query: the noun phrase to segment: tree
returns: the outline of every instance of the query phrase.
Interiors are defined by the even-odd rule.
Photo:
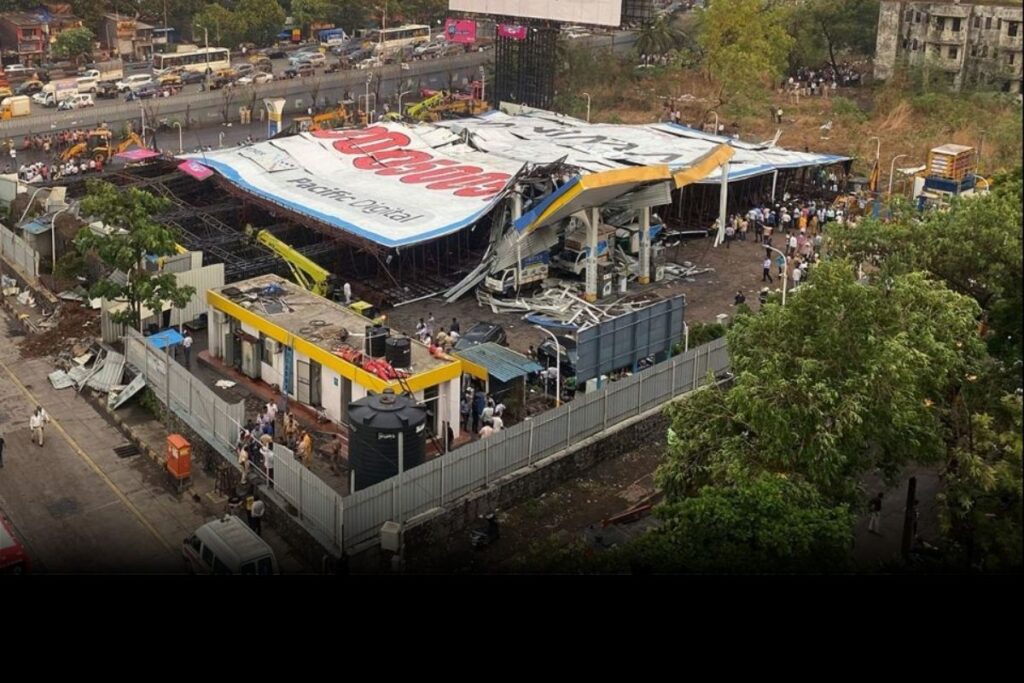
[[[636,45],[636,50],[639,54],[654,55],[662,55],[681,46],[685,38],[683,32],[673,24],[671,15],[662,15],[653,21],[644,23],[639,33]]]
[[[325,21],[331,13],[331,4],[329,0],[293,0],[291,4],[291,15],[298,26],[306,27],[308,28],[311,23]]]
[[[58,58],[73,60],[77,65],[81,58],[92,56],[95,39],[95,35],[89,28],[83,27],[65,29],[57,37],[53,46],[53,52]]]
[[[241,24],[237,15],[216,2],[205,6],[193,19],[193,30],[196,34],[197,39],[202,40],[207,37],[212,45],[223,45],[234,46],[243,41],[243,32]]]
[[[846,568],[852,543],[853,516],[846,505],[834,506],[809,483],[780,473],[763,472],[734,485],[703,487],[696,495],[665,504],[656,514],[664,523],[648,542],[647,561],[653,570],[672,571],[773,573],[778,572],[834,571]]]
[[[899,275],[875,286],[858,283],[848,261],[820,263],[809,280],[784,306],[768,305],[759,314],[739,317],[727,333],[736,383],[717,400],[700,394],[668,409],[675,437],[657,476],[667,495],[688,495],[708,484],[733,484],[761,471],[793,473],[810,483],[835,503],[858,501],[858,477],[876,467],[890,480],[909,462],[941,463],[949,434],[948,419],[959,388],[981,368],[985,349],[976,332],[977,303],[917,273]]]
[[[989,346],[997,357],[1011,365],[1022,359],[1024,294],[1024,258],[1022,254],[1022,170],[1019,166],[1014,172],[994,179],[994,190],[987,195],[955,201],[949,211],[935,211],[922,215],[908,207],[898,208],[892,220],[885,222],[869,219],[862,220],[855,226],[836,226],[830,238],[830,252],[863,263],[870,263],[878,267],[876,278],[880,280],[907,272],[922,271],[944,282],[953,290],[975,299],[986,314],[991,331]]]
[[[968,567],[977,567],[992,571],[1021,571],[1024,543],[1022,513],[1022,430],[1024,423],[1020,396],[1006,394],[993,412],[970,415],[969,435],[953,450],[950,462],[944,473],[945,489],[940,495],[940,518],[943,528],[953,543],[954,561],[958,560]]]
[[[719,83],[719,99],[724,102],[728,98],[751,97],[753,93],[764,90],[766,82],[776,79],[784,69],[793,41],[785,27],[783,11],[771,3],[766,4],[763,0],[716,0],[702,13],[698,41],[704,53],[707,73]]]
[[[112,319],[118,323],[139,327],[143,307],[153,311],[161,311],[165,301],[177,308],[183,308],[196,291],[193,287],[180,286],[172,273],[153,274],[145,268],[146,256],[167,256],[175,253],[175,232],[154,221],[153,216],[169,206],[169,201],[136,188],[120,188],[103,181],[89,181],[87,195],[80,204],[85,216],[95,217],[114,230],[108,235],[101,235],[86,227],[79,232],[75,240],[76,248],[83,254],[94,250],[101,260],[112,269],[117,269],[127,274],[127,283],[122,285],[108,278],[97,282],[91,289],[90,296],[126,300],[129,306],[113,315]]]
[[[259,46],[272,45],[284,25],[286,18],[283,8],[274,0],[240,0],[234,14],[240,26],[243,40]]]
[[[792,59],[795,64],[817,66],[826,60],[837,69],[837,55],[847,51],[862,55],[870,55],[874,52],[879,10],[879,0],[808,0],[792,8],[789,24],[792,34],[796,37]]]

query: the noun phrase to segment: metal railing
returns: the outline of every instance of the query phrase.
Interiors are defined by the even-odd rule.
[[[724,337],[663,362],[626,379],[610,383],[603,389],[585,394],[561,407],[459,448],[443,456],[344,498],[344,541],[347,546],[374,538],[385,521],[402,522],[429,510],[449,505],[461,497],[506,475],[532,465],[634,417],[641,415],[705,384],[709,374],[716,375],[729,370],[730,364],[726,343]]]
[[[123,338],[127,362],[146,377],[146,383],[160,401],[166,405],[183,421],[231,464],[237,468],[235,444],[244,422],[244,401],[232,404],[221,399],[199,379],[190,373],[188,369],[176,362],[170,354],[149,345],[145,337],[133,330],[127,329]]]
[[[24,241],[5,226],[0,225],[0,253],[19,270],[21,275],[34,284],[38,281],[39,271],[39,254]]]

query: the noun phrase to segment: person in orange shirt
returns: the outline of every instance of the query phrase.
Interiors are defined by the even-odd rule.
[[[313,447],[312,438],[308,432],[303,430],[297,451],[297,454],[304,465],[310,470],[312,466],[313,454]]]

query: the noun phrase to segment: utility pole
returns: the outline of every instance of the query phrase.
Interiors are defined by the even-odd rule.
[[[901,551],[904,560],[908,559],[912,545],[913,539],[913,535],[914,519],[916,515],[916,477],[909,477],[908,483]]]

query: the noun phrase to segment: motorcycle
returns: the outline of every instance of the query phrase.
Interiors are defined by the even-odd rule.
[[[486,523],[481,527],[470,532],[470,542],[472,547],[479,550],[497,541],[500,537],[500,533],[499,524],[497,519],[495,513],[490,513],[482,517]]]

